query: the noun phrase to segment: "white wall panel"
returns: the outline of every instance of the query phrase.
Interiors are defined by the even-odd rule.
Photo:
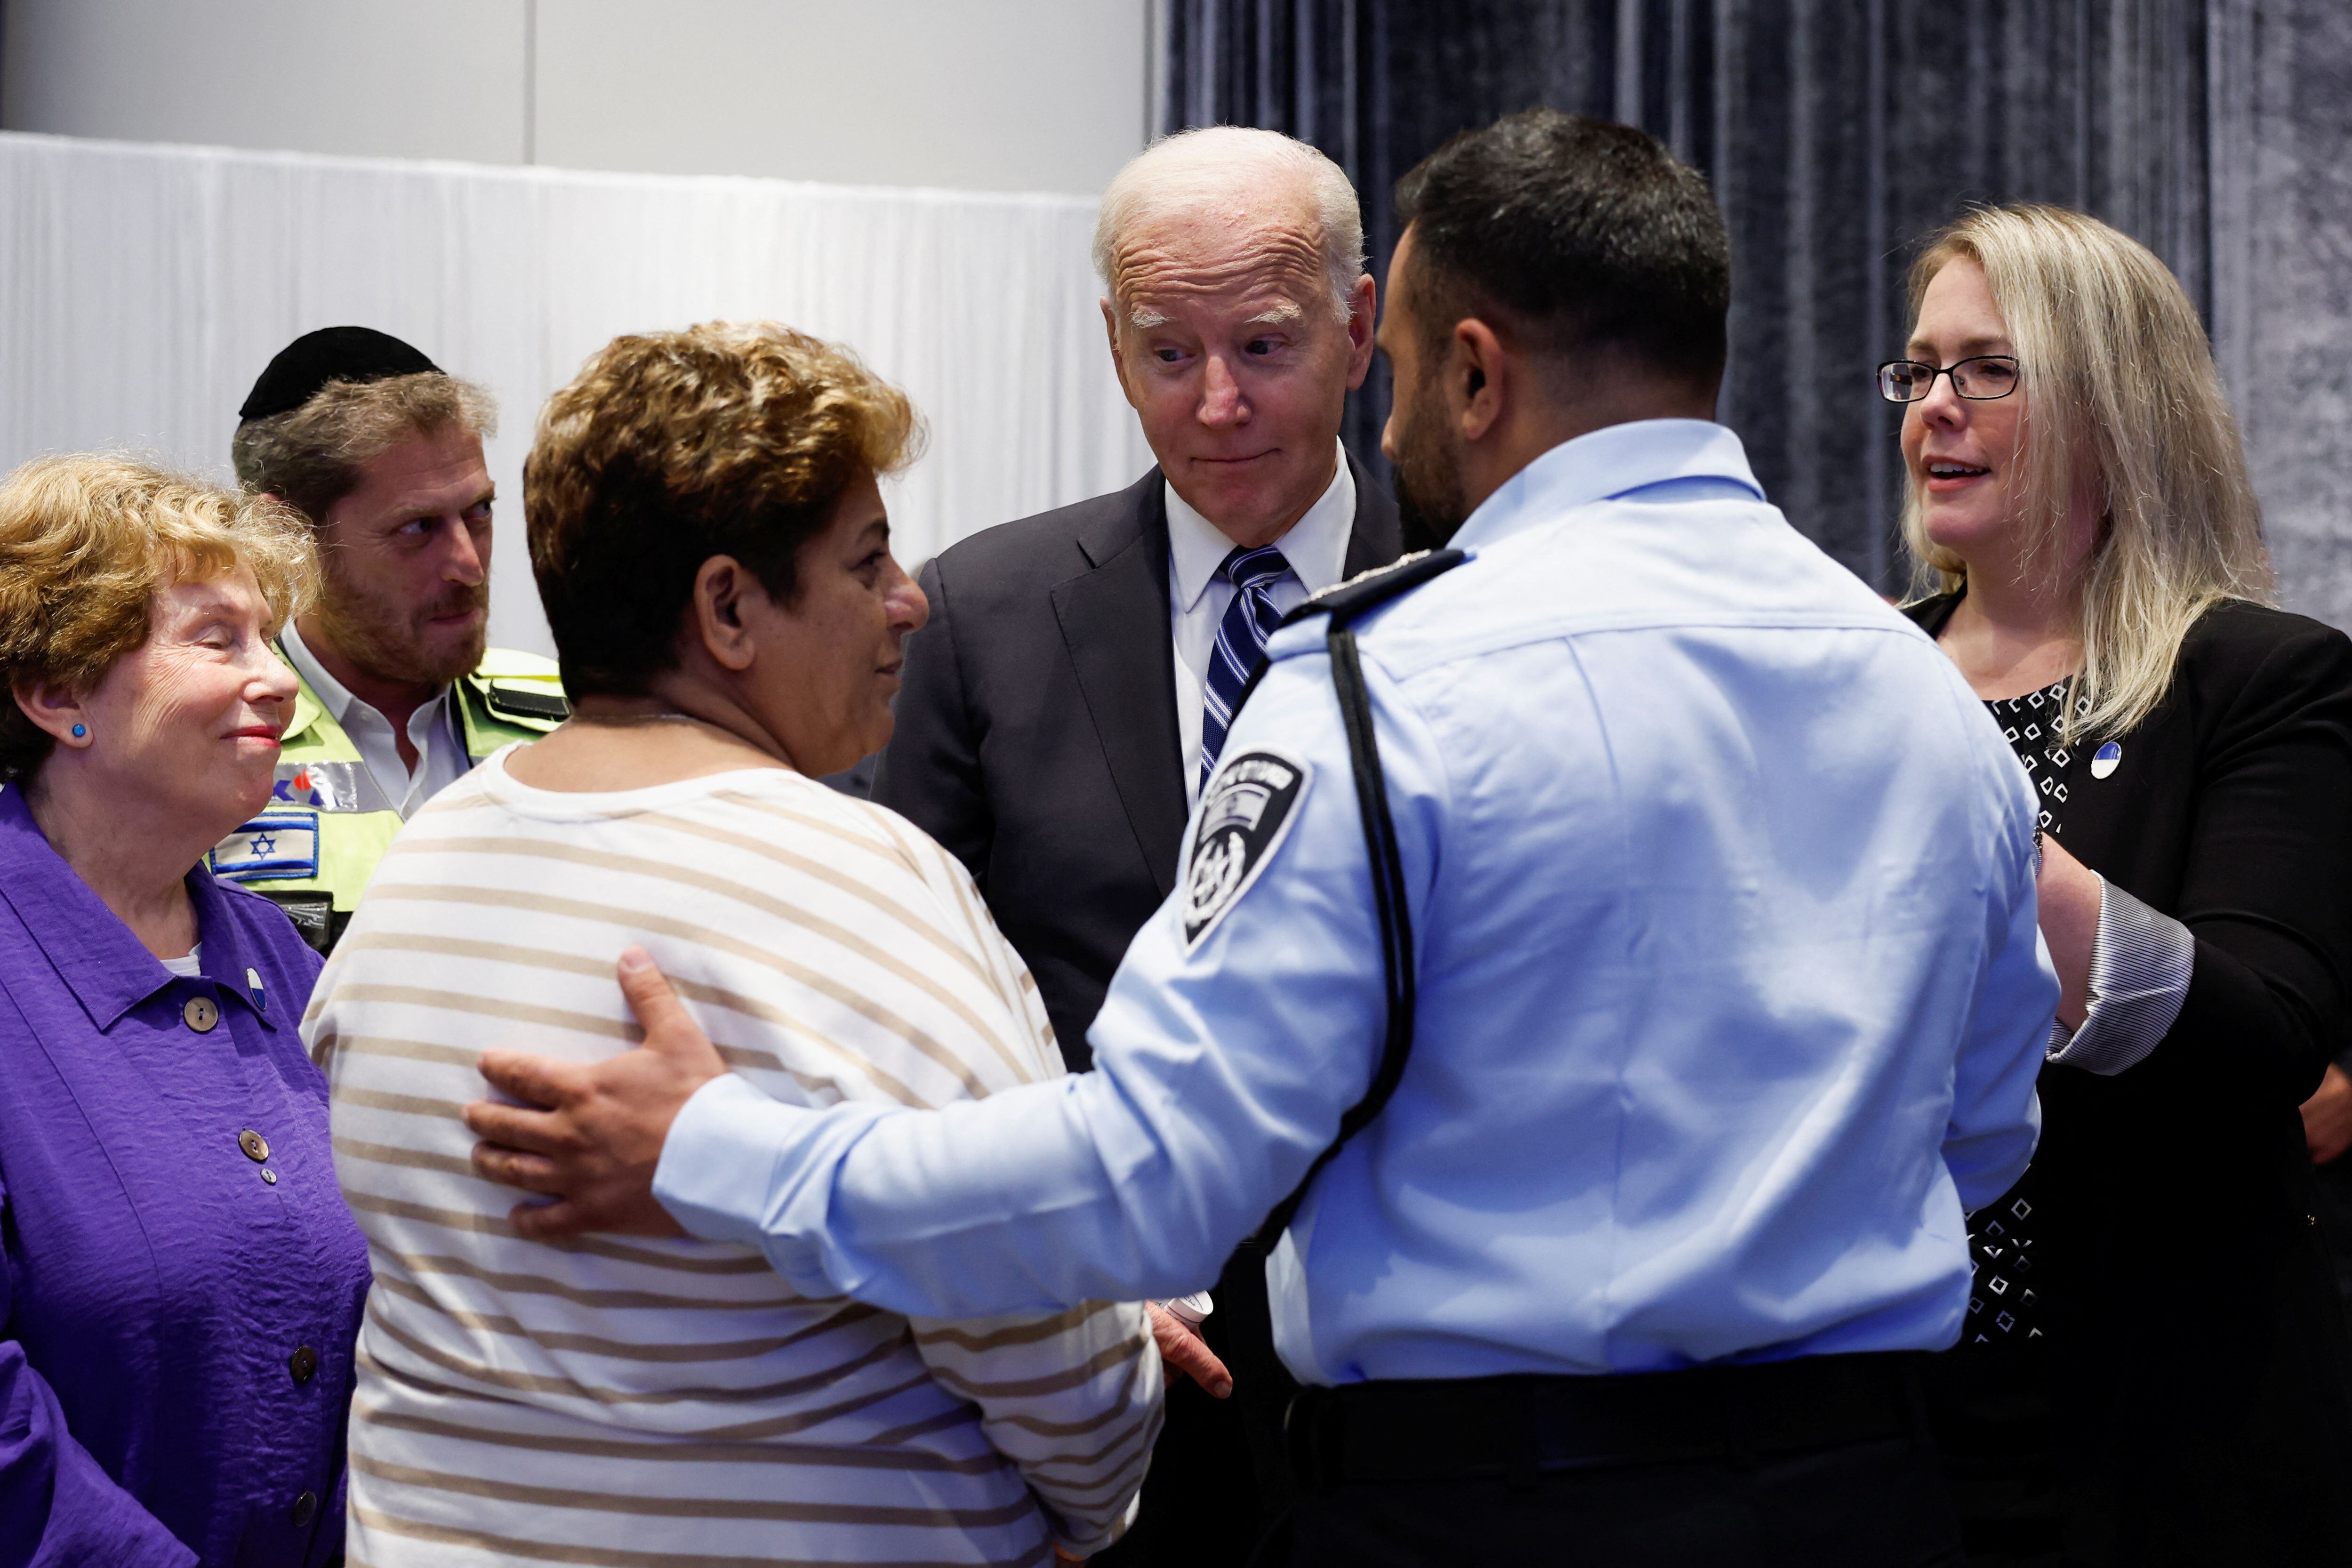
[[[494,560],[492,636],[508,646],[548,647],[524,550],[520,469],[538,406],[614,334],[721,318],[773,318],[851,345],[913,397],[931,426],[930,454],[888,493],[903,560],[912,563],[977,529],[1129,483],[1151,460],[1108,366],[1087,252],[1094,204],[1085,198],[822,186],[743,179],[579,174],[142,146],[0,133],[0,470],[44,451],[135,448],[223,475],[236,407],[270,354],[303,331],[349,321],[393,331],[499,395],[506,419],[489,454],[502,498]]]
[[[832,182],[1098,193],[1144,141],[1145,6],[1136,0],[898,0],[856,5],[813,0],[538,0],[538,162],[570,167],[780,175]]]
[[[840,183],[1095,194],[1146,139],[1148,0],[6,0],[0,9],[0,128],[86,137],[671,174],[727,174]]]
[[[332,153],[515,163],[525,157],[525,0],[6,0],[0,11],[0,127],[69,135]]]

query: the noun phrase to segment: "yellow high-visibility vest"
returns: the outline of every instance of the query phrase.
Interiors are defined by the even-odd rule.
[[[217,845],[207,858],[213,872],[268,896],[286,910],[307,942],[322,952],[330,952],[403,822],[395,804],[377,783],[354,745],[305,680],[300,684],[292,721],[283,736],[272,797],[265,808]],[[509,742],[533,740],[553,729],[570,715],[555,663],[538,655],[488,648],[475,670],[454,683],[467,757],[476,763]]]

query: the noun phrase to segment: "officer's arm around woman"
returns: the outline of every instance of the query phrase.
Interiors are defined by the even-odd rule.
[[[71,457],[28,463],[0,486],[0,666],[13,694],[0,717],[0,1565],[104,1563],[110,1568],[320,1568],[342,1552],[342,1431],[368,1259],[333,1180],[324,1080],[303,1054],[297,1028],[320,963],[280,910],[212,876],[205,851],[268,799],[297,683],[268,640],[309,594],[315,568],[303,526],[271,502],[236,497],[126,461]]]
[[[2155,256],[2103,223],[2058,208],[2020,207],[1975,212],[1929,244],[1914,271],[1915,328],[1905,357],[1881,369],[1882,392],[1906,405],[1906,538],[1938,591],[1910,607],[1986,702],[2036,787],[2041,835],[2040,921],[2065,992],[2040,1079],[2044,1142],[2019,1188],[1972,1216],[1972,1310],[1961,1345],[1935,1369],[1938,1435],[1975,1550],[2074,1551],[2117,1563],[2336,1561],[2352,1534],[2352,1397],[2298,1109],[2343,1041],[2352,949],[2352,643],[2331,627],[2269,607],[2272,576],[2239,441],[2193,307]]]

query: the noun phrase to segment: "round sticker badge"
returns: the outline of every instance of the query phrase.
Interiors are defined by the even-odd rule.
[[[2120,763],[2122,750],[2118,742],[2110,741],[2099,746],[2094,756],[2090,771],[2094,779],[2105,779],[2116,772]]]

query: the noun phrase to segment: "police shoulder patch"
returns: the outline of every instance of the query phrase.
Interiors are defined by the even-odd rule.
[[[1300,757],[1259,747],[1221,761],[1203,795],[1183,881],[1181,915],[1186,951],[1196,949],[1248,889],[1291,826],[1297,805],[1311,782],[1312,767]]]

